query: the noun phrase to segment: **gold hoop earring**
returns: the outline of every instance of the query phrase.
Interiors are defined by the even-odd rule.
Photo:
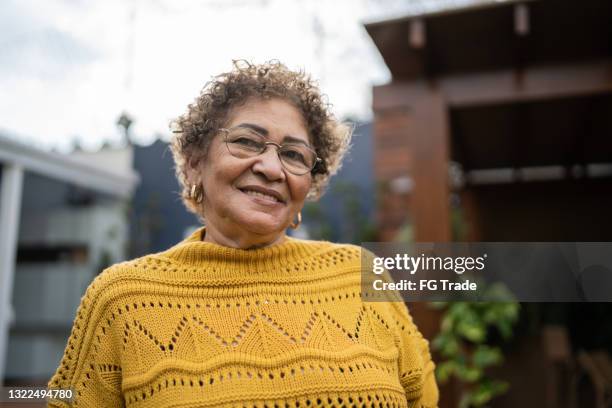
[[[295,221],[290,224],[290,228],[295,229],[297,229],[300,225],[302,221],[301,211],[297,213],[297,221]]]
[[[199,204],[203,201],[203,189],[200,184],[195,184],[191,186],[189,197],[190,198],[194,200]]]

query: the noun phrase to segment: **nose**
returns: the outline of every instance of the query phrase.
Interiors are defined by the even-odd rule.
[[[252,167],[254,173],[263,175],[269,181],[285,181],[285,172],[278,155],[276,146],[268,145],[266,151],[256,157],[256,160]]]

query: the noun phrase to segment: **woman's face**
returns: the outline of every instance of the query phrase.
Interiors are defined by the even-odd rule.
[[[224,140],[224,135],[221,131],[212,140],[206,157],[199,165],[200,178],[204,191],[204,212],[207,228],[216,230],[229,239],[252,242],[276,240],[283,236],[286,229],[303,206],[307,194],[311,186],[311,174],[295,175],[284,169],[278,157],[276,146],[269,145],[264,153],[255,157],[238,158],[229,153]],[[281,99],[250,99],[245,104],[233,109],[230,113],[227,128],[243,127],[257,130],[266,140],[280,145],[289,141],[300,141],[310,146],[307,129],[305,128],[303,116],[294,106]]]

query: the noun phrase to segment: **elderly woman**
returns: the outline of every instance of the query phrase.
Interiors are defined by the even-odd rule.
[[[350,129],[334,118],[316,86],[306,74],[288,70],[282,63],[259,64],[235,63],[232,71],[215,77],[177,122],[172,148],[185,203],[206,225],[169,250],[109,267],[93,281],[83,298],[61,363],[48,388],[73,389],[73,401],[52,400],[49,406],[108,407],[202,407],[225,406],[254,407],[436,407],[438,396],[428,344],[415,326],[403,303],[363,302],[360,295],[361,249],[355,246],[294,239],[286,235],[287,228],[298,228],[304,201],[319,197],[331,175],[337,171],[350,138]]]

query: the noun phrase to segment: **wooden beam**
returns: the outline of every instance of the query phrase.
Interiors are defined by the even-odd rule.
[[[410,21],[409,26],[409,43],[411,47],[418,49],[422,49],[426,44],[425,23],[423,19],[415,19]]]
[[[515,75],[515,87],[523,87],[524,71],[526,67],[526,61],[530,60],[530,56],[528,55],[529,43],[528,35],[530,31],[529,9],[527,5],[519,3],[514,6],[514,27],[515,35],[513,39],[513,52]]]
[[[612,59],[604,62],[568,66],[541,68],[529,67],[522,70],[521,82],[517,84],[515,71],[504,71],[496,73],[447,78],[440,81],[440,86],[448,102],[451,107],[462,107],[543,100],[611,92],[612,88]]]
[[[526,36],[530,31],[530,27],[529,10],[526,4],[519,3],[514,5],[514,21],[515,33],[520,36]]]
[[[514,171],[514,177],[515,181],[522,181],[523,175],[519,170],[520,168],[525,166],[526,160],[525,154],[526,154],[525,148],[532,139],[532,129],[531,116],[529,108],[526,104],[519,104],[512,107],[512,114],[514,118],[511,126],[513,129],[512,150],[511,154]]]
[[[549,67],[530,67],[523,70],[522,81],[517,84],[515,70],[507,70],[489,73],[473,74],[439,78],[436,85],[440,93],[450,107],[464,107],[543,100],[612,92],[612,58],[601,61],[588,63]],[[400,108],[411,109],[414,105],[419,103],[418,98],[428,87],[427,80],[396,82],[374,88],[373,107],[375,111]]]
[[[534,2],[540,0],[507,0],[499,1],[493,2],[494,1],[486,2],[472,2],[466,5],[460,4],[465,2],[458,2],[460,5],[454,5],[450,2],[442,8],[435,11],[419,12],[409,12],[403,15],[397,15],[392,18],[377,18],[369,21],[365,21],[364,25],[368,30],[372,28],[383,26],[396,23],[402,23],[413,20],[415,18],[420,18],[427,19],[452,15],[454,14],[469,13],[481,10],[493,8],[504,7],[517,3],[521,4]]]

